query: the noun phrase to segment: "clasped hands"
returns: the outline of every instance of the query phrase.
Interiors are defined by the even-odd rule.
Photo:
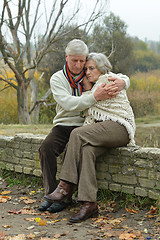
[[[110,77],[108,80],[112,82],[108,85],[107,86],[104,82],[104,84],[100,85],[94,93],[94,98],[95,96],[96,101],[100,101],[108,99],[113,98],[125,87],[125,81],[117,77]]]

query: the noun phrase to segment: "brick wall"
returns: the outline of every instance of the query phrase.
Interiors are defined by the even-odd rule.
[[[96,165],[97,173],[97,177],[99,188],[105,189],[109,189],[112,191],[120,191],[125,193],[134,194],[139,196],[148,197],[152,199],[160,199],[160,148],[144,148],[137,146],[135,147],[126,147],[108,150],[106,154],[97,159]],[[41,176],[41,170],[40,168],[38,150],[40,145],[46,136],[44,135],[22,134],[18,134],[13,137],[0,136],[0,168],[6,168],[16,172],[28,174],[37,176]],[[60,158],[58,158],[58,173],[59,173],[62,163]]]

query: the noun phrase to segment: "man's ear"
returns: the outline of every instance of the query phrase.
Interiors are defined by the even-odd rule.
[[[65,53],[65,59],[67,62],[67,55]]]

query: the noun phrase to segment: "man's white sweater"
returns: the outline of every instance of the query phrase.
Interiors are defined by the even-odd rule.
[[[57,104],[56,109],[56,115],[53,120],[53,124],[55,125],[76,126],[82,126],[85,119],[81,116],[81,112],[90,107],[94,104],[96,103],[96,101],[92,92],[86,95],[77,96],[73,96],[72,93],[72,89],[68,81],[64,75],[62,70],[61,70],[52,75],[52,76],[50,80],[50,84],[54,99],[55,100]],[[126,84],[126,89],[129,87],[130,83],[129,78],[124,75],[120,74],[116,76],[118,76],[124,80]]]

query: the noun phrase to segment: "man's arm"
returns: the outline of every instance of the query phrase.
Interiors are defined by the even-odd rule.
[[[128,89],[130,85],[130,81],[129,77],[120,73],[118,74],[114,74],[112,73],[108,80],[111,81],[115,82],[117,87],[118,87],[119,92],[120,91],[124,88],[127,90]]]
[[[95,91],[94,96],[97,102],[98,101],[105,100],[110,98],[114,98],[121,90],[125,88],[126,90],[130,86],[130,82],[129,78],[125,75],[121,74],[115,74],[111,73],[111,76],[107,79],[112,82],[108,85],[103,84]]]

